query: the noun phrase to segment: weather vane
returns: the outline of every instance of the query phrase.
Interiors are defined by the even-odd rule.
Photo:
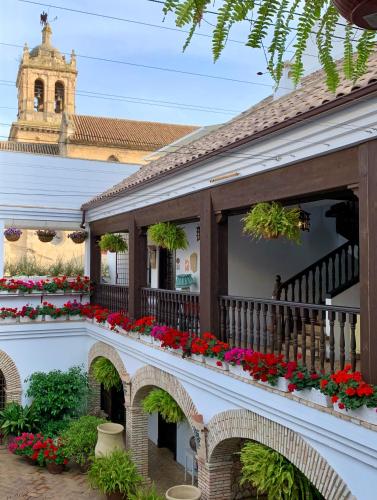
[[[44,11],[43,11],[40,16],[40,23],[42,26],[46,26],[47,24],[48,14]]]

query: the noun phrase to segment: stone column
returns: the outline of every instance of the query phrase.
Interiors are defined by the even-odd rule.
[[[5,240],[4,234],[5,225],[4,220],[0,220],[0,277],[4,277],[4,271],[5,251],[5,244],[4,246]]]
[[[227,500],[232,498],[232,482],[233,462],[226,461],[215,463],[209,463],[198,457],[198,486],[202,493],[202,500]]]
[[[137,467],[140,474],[147,480],[148,478],[148,416],[140,406],[133,406],[126,404],[126,443],[127,447],[131,452],[133,460]]]

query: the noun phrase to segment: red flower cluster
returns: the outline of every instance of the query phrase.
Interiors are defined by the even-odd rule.
[[[259,352],[254,352],[250,354],[245,354],[244,361],[244,369],[249,372],[254,379],[269,383],[272,385],[276,385],[279,376],[284,376],[284,372],[287,364],[283,360],[283,355],[276,355],[272,353],[268,353],[264,354]]]
[[[16,318],[17,316],[17,308],[9,308],[4,307],[0,308],[0,319],[11,318]]]
[[[110,313],[107,317],[107,322],[110,326],[110,329],[114,331],[118,327],[119,327],[125,330],[129,330],[130,328],[130,319],[124,313],[120,312],[116,312],[114,313]]]
[[[138,332],[145,335],[149,335],[151,332],[153,328],[156,323],[156,318],[153,316],[147,316],[139,319],[132,323],[129,328],[132,331]]]
[[[20,456],[26,456],[37,463],[42,466],[48,463],[65,464],[69,462],[65,455],[61,440],[60,439],[54,440],[50,438],[45,438],[40,434],[26,433],[22,433],[21,436],[16,437],[14,441],[9,444],[8,449],[10,452]]]
[[[55,277],[51,279],[45,279],[36,281],[29,279],[26,280],[10,278],[0,278],[0,291],[11,293],[19,291],[23,293],[30,293],[33,291],[51,293],[62,292],[91,293],[93,286],[90,281],[90,278],[86,276],[78,276],[75,278],[69,278],[66,276],[61,277]]]
[[[190,349],[191,353],[196,354],[202,355],[210,357],[215,357],[222,361],[224,360],[224,355],[230,348],[229,344],[218,340],[217,337],[209,332],[204,332],[201,337],[192,337]]]
[[[318,388],[320,376],[316,373],[311,373],[301,362],[291,361],[285,364],[285,373],[284,377],[291,382],[288,385],[288,389],[291,393],[296,390],[300,390],[314,388]]]

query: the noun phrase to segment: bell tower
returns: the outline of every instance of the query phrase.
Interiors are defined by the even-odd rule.
[[[51,44],[52,32],[51,28],[47,21],[47,14],[42,14],[41,18],[42,30],[42,43],[30,51],[26,43],[24,47],[22,58],[18,72],[16,84],[18,91],[18,108],[17,121],[13,122],[8,139],[19,142],[58,142],[63,111],[70,114],[75,114],[75,95],[77,72],[75,54],[73,50],[69,61]]]

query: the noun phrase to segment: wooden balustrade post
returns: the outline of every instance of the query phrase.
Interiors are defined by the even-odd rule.
[[[360,250],[359,254],[360,270],[360,318],[361,326],[360,330],[361,340],[361,369],[364,377],[370,383],[377,384],[377,334],[376,330],[377,320],[377,228],[376,220],[377,212],[377,140],[373,140],[359,146],[359,226]]]
[[[200,227],[201,229],[200,236],[200,332],[211,331],[216,335],[220,335],[219,306],[218,301],[219,295],[226,295],[228,291],[228,226],[227,217],[223,214],[215,214],[213,209],[211,196],[210,192],[203,191],[202,196],[200,212]]]
[[[141,289],[147,286],[147,237],[146,232],[144,229],[137,227],[135,218],[130,221],[129,232],[129,314],[131,318],[136,319],[142,315],[142,296]]]

